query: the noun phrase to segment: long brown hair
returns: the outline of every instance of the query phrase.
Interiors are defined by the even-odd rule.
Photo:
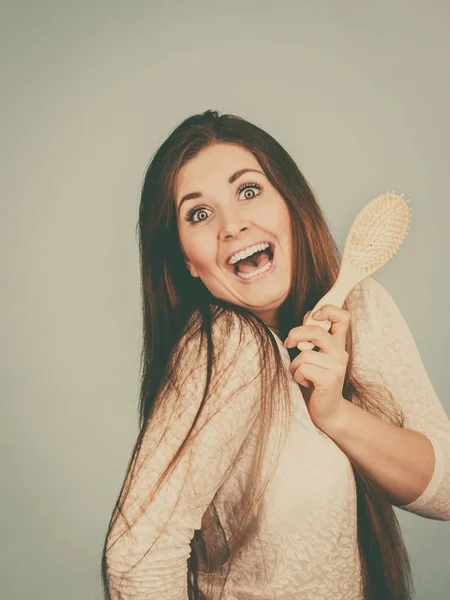
[[[183,121],[164,142],[153,157],[144,179],[139,214],[139,232],[144,340],[141,358],[140,430],[109,525],[102,556],[102,579],[106,598],[110,599],[108,580],[108,554],[110,535],[119,516],[127,523],[123,509],[130,483],[136,475],[136,464],[143,437],[152,420],[156,404],[163,403],[166,386],[177,377],[174,356],[183,334],[193,336],[197,331],[207,343],[207,378],[202,402],[189,432],[156,486],[170,474],[188,447],[194,426],[207,400],[217,354],[213,347],[212,326],[219,316],[224,320],[234,319],[247,328],[258,342],[261,383],[258,445],[245,491],[238,511],[237,526],[228,539],[222,539],[222,550],[218,551],[218,533],[220,524],[212,502],[203,518],[201,530],[195,531],[188,563],[188,592],[190,600],[205,598],[198,589],[198,572],[211,573],[226,563],[229,572],[237,551],[257,529],[258,518],[257,508],[270,479],[260,482],[262,460],[273,415],[287,406],[288,380],[277,345],[265,323],[251,311],[214,297],[199,278],[192,278],[186,267],[179,239],[174,194],[176,176],[180,168],[206,147],[220,142],[239,145],[253,154],[270,182],[284,198],[291,217],[294,254],[292,264],[303,268],[293,268],[291,292],[277,312],[277,322],[283,336],[293,327],[302,323],[304,314],[334,285],[340,266],[340,253],[310,186],[291,157],[275,139],[255,125],[237,116],[208,110]],[[411,568],[399,525],[392,506],[383,490],[351,463],[356,483],[358,543],[364,600],[410,600],[413,592]],[[404,417],[388,390],[367,381],[358,381],[353,371],[352,338],[350,326],[346,343],[349,360],[343,390],[344,398],[388,422],[403,426]],[[344,308],[351,309],[346,301]]]

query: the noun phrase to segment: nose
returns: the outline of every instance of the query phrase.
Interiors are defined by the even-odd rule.
[[[248,226],[244,225],[240,226],[236,224],[234,224],[223,228],[222,232],[221,233],[221,239],[224,240],[230,237],[237,237],[240,232],[248,229]]]
[[[224,240],[230,237],[234,237],[238,235],[241,231],[247,230],[249,226],[248,220],[242,218],[242,214],[240,215],[238,210],[234,211],[230,211],[224,221],[220,236],[221,239]]]

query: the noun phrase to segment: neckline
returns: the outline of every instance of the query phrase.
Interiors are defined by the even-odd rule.
[[[275,333],[272,328],[269,327],[269,329],[272,333],[276,339],[278,339],[283,346],[284,347],[283,341],[281,339],[278,335],[278,334]]]

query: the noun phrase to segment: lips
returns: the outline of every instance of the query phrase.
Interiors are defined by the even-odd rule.
[[[239,263],[231,264],[228,263],[228,259],[236,253],[233,253],[228,257],[225,265],[227,269],[228,270],[234,275],[238,278],[236,271],[236,265]],[[274,263],[275,253],[275,246],[272,242],[268,242],[270,245],[268,249],[271,253],[272,255],[271,259],[272,263]],[[243,281],[241,277],[240,279],[242,281]],[[250,246],[246,246],[246,248],[248,247]]]
[[[260,242],[256,242],[252,244],[247,245],[240,249],[233,252],[227,257],[225,262],[225,266],[228,270],[234,274],[235,274],[235,268],[237,263],[230,265],[228,261],[233,255],[251,246],[262,243],[269,243],[269,247],[268,249],[272,253],[272,260],[275,252],[275,245],[272,243],[267,241],[264,241]]]

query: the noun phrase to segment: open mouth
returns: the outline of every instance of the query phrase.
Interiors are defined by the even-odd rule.
[[[253,255],[246,260],[246,273],[239,269],[239,265],[241,261],[239,261],[233,265],[227,263],[226,267],[236,278],[243,283],[250,283],[251,281],[259,279],[272,272],[275,266],[275,245],[269,242],[269,247],[262,251]],[[268,257],[268,258],[263,265],[264,259],[260,258],[264,255]]]

